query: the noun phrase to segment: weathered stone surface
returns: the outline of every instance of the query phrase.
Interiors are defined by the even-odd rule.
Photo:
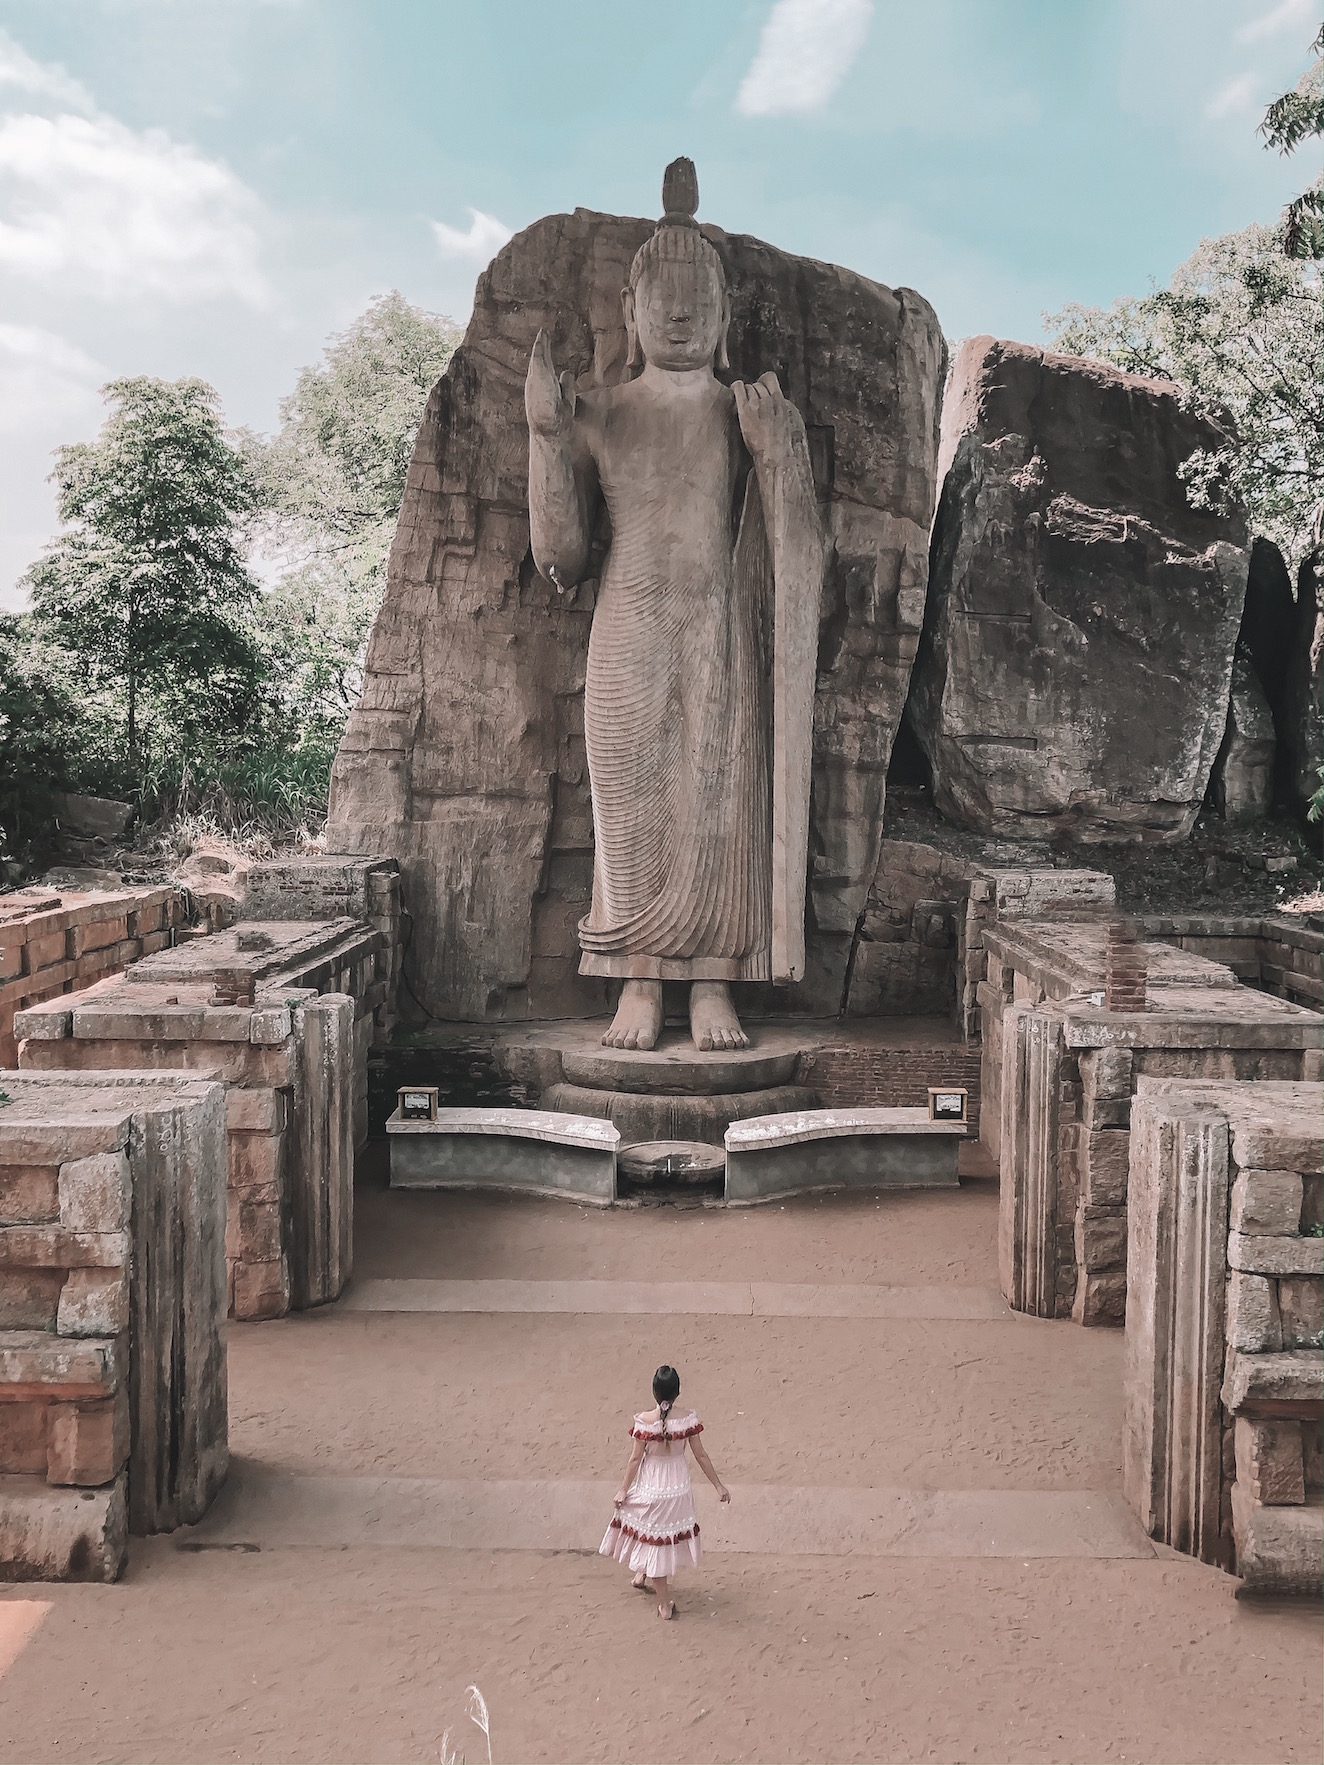
[[[1227,1286],[1227,1341],[1230,1349],[1251,1353],[1276,1352],[1284,1346],[1279,1300],[1279,1283],[1265,1276],[1234,1270],[1230,1274]]]
[[[583,212],[546,218],[513,239],[479,280],[467,338],[430,399],[416,443],[381,610],[370,642],[364,695],[350,722],[333,773],[328,840],[340,850],[399,855],[412,931],[409,986],[430,1013],[453,1020],[585,1015],[605,1008],[605,983],[579,974],[573,923],[589,909],[593,840],[583,728],[585,657],[596,588],[593,575],[564,598],[534,568],[529,548],[524,378],[537,330],[547,330],[557,366],[569,369],[581,390],[626,379],[626,339],[620,300],[631,259],[653,223]],[[923,618],[944,345],[933,312],[919,296],[707,227],[724,260],[731,300],[730,377],[751,383],[769,369],[803,415],[830,553],[818,642],[806,978],[772,996],[784,1007],[838,1010],[852,937],[877,860],[886,767]]]
[[[1239,1480],[1232,1491],[1232,1510],[1236,1552],[1236,1570],[1248,1591],[1271,1594],[1319,1595],[1324,1577],[1324,1513],[1316,1506],[1261,1506]]]
[[[1251,664],[1271,708],[1277,728],[1297,623],[1296,603],[1288,568],[1278,547],[1263,537],[1255,537],[1250,548],[1245,605],[1241,630],[1241,645]]]
[[[1276,742],[1273,714],[1264,689],[1248,657],[1239,644],[1235,657],[1224,737],[1210,779],[1209,796],[1214,808],[1230,822],[1247,822],[1263,817],[1272,807]]]
[[[6,1478],[0,1486],[0,1580],[114,1582],[126,1561],[128,1533],[124,1475],[105,1488],[91,1490],[53,1487],[35,1477]]]
[[[1290,1412],[1318,1416],[1320,1403],[1324,1401],[1324,1354],[1318,1350],[1304,1349],[1272,1354],[1230,1356],[1222,1388],[1222,1401],[1227,1409],[1234,1412],[1244,1408],[1272,1413]]]
[[[136,816],[133,805],[116,800],[76,793],[55,793],[55,806],[61,827],[74,835],[114,841],[123,838]]]
[[[1231,1231],[1255,1235],[1297,1235],[1302,1205],[1302,1178],[1293,1171],[1262,1171],[1254,1169],[1239,1171],[1232,1191],[1230,1225]]]
[[[1279,711],[1279,781],[1284,800],[1302,815],[1320,783],[1319,768],[1324,746],[1324,608],[1321,604],[1321,584],[1324,580],[1324,552],[1317,551],[1303,561],[1298,575],[1296,619]]]
[[[113,1398],[95,1404],[53,1405],[49,1426],[47,1474],[48,1483],[94,1487],[107,1484],[117,1476],[127,1460],[130,1447],[129,1406],[126,1393],[122,1391]]]
[[[1123,1471],[1126,1496],[1148,1534],[1205,1562],[1224,1562],[1221,1380],[1225,1350],[1225,1242],[1229,1191],[1228,1122],[1215,1095],[1179,1092],[1175,1086],[1169,1092],[1141,1090],[1132,1106],[1124,1394]]]
[[[1184,839],[1195,821],[1224,732],[1234,650],[1242,615],[1248,561],[1244,525],[1189,508],[1176,469],[1197,447],[1217,445],[1219,432],[1181,407],[1173,387],[1090,362],[984,337],[968,340],[955,362],[943,415],[942,466],[946,468],[933,535],[930,595],[908,714],[933,766],[935,800],[945,815],[985,831],[1154,840]]]
[[[1324,1280],[1317,1276],[1284,1276],[1276,1282],[1281,1324],[1282,1347],[1286,1349],[1324,1347]]]
[[[1234,1231],[1229,1234],[1227,1250],[1228,1266],[1233,1269],[1268,1275],[1299,1275],[1319,1277],[1324,1274],[1324,1242],[1315,1237],[1254,1235]]]
[[[1243,1484],[1257,1502],[1274,1505],[1305,1502],[1302,1442],[1302,1424],[1294,1419],[1239,1417],[1235,1424],[1236,1483]]]
[[[97,1268],[71,1269],[60,1293],[56,1324],[57,1332],[63,1336],[113,1336],[126,1328],[129,1320],[129,1283],[127,1271]]]

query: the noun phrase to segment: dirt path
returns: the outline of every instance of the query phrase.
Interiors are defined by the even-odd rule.
[[[128,1577],[116,1588],[10,1589],[0,1596],[0,1761],[436,1761],[447,1727],[471,1761],[487,1758],[482,1735],[464,1720],[465,1686],[478,1683],[489,1703],[495,1760],[966,1760],[1289,1761],[1318,1759],[1321,1712],[1317,1610],[1236,1602],[1232,1580],[1140,1541],[1109,1557],[1074,1520],[1045,1545],[1069,1555],[1008,1556],[1044,1541],[1009,1524],[1042,1491],[1070,1513],[1119,1513],[1121,1335],[1004,1316],[813,1316],[807,1316],[578,1314],[553,1311],[330,1311],[231,1332],[232,1443],[242,1467],[297,1502],[282,1530],[280,1502],[219,1515],[191,1537],[134,1542]],[[360,1191],[358,1281],[515,1281],[530,1304],[554,1282],[767,1283],[946,1289],[953,1310],[996,1287],[994,1186],[976,1181],[953,1193],[810,1202],[773,1210],[596,1212],[567,1205]],[[798,1516],[777,1554],[752,1554],[737,1534],[679,1586],[681,1621],[664,1628],[587,1535],[570,1549],[436,1548],[437,1529],[477,1524],[456,1491],[482,1494],[488,1519],[500,1490],[561,1506],[561,1528],[595,1530],[592,1483],[609,1488],[626,1456],[625,1428],[659,1359],[678,1364],[718,1465],[747,1509]],[[805,1526],[805,1491],[828,1489],[838,1524],[886,1498],[929,1516],[868,1556]],[[944,1532],[932,1519],[943,1504],[985,1504],[983,1529]]]

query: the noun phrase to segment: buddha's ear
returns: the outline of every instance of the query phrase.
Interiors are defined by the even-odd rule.
[[[641,368],[645,363],[638,339],[634,290],[627,286],[622,289],[621,297],[622,309],[627,336],[626,369]]]
[[[729,297],[724,290],[722,297],[722,307],[719,334],[714,363],[715,369],[719,371],[729,370],[730,366],[727,343],[729,326],[731,314]]]

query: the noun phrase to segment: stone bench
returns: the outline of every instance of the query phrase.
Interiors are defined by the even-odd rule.
[[[827,1189],[929,1188],[957,1186],[959,1143],[967,1134],[966,1123],[931,1120],[924,1106],[827,1110],[810,1110],[753,1118],[733,1123],[725,1135],[726,1163],[725,1199],[729,1204],[744,1205]]]
[[[386,1123],[390,1146],[390,1186],[394,1189],[490,1189],[548,1194],[600,1206],[612,1205],[616,1196],[616,1158],[621,1135],[609,1120],[558,1112],[512,1108],[442,1108],[435,1121],[404,1121],[397,1110]]]

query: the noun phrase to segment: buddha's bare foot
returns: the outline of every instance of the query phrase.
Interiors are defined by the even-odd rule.
[[[749,1041],[739,1022],[726,982],[697,981],[691,984],[690,1003],[691,1034],[695,1046],[701,1050],[731,1050],[749,1047]]]
[[[655,1046],[662,1027],[663,1015],[661,981],[627,980],[624,984],[616,1013],[611,1025],[602,1038],[603,1046],[647,1050]]]

